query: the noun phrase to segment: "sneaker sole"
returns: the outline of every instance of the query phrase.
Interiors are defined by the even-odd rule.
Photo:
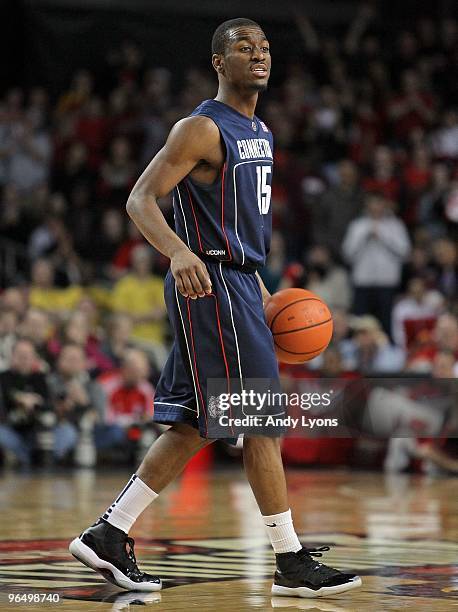
[[[161,590],[162,586],[162,582],[156,583],[138,583],[131,580],[123,574],[120,570],[110,563],[99,558],[93,550],[82,542],[79,538],[75,538],[69,545],[69,551],[76,559],[88,567],[94,570],[102,575],[104,579],[118,586],[127,590],[138,591],[152,592]]]
[[[358,577],[350,582],[344,584],[328,587],[323,587],[317,590],[315,590],[305,587],[298,587],[294,588],[288,587],[284,587],[279,585],[273,584],[272,589],[272,595],[283,596],[309,598],[315,598],[342,593],[362,586],[361,578]]]

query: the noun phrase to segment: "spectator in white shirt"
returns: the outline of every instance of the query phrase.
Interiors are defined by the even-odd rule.
[[[404,223],[389,210],[387,202],[383,195],[372,193],[366,197],[366,213],[350,223],[345,236],[342,249],[343,255],[350,265],[354,292],[353,312],[358,315],[371,313],[379,319],[387,333],[391,334],[391,314],[394,295],[400,283],[402,266],[410,251],[411,245]]]

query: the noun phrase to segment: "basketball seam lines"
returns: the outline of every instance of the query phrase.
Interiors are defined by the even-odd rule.
[[[273,330],[271,330],[273,335],[275,336],[287,334],[295,332],[313,328],[322,325],[331,321],[332,321],[332,317],[330,317],[330,318],[324,321],[310,325],[295,329],[279,332],[273,332]]]
[[[300,302],[313,300],[318,301],[322,303],[320,299],[313,297],[309,298],[301,298],[292,302],[289,303],[285,306],[280,309],[275,315],[270,323],[269,327],[272,330],[273,325],[276,319],[284,310],[293,305]]]
[[[177,288],[175,280],[175,291],[176,299],[183,330],[185,340],[188,354],[189,363],[190,365],[193,382],[197,406],[197,417],[200,413],[199,398],[198,400],[197,390],[194,377],[193,367],[191,359],[190,351],[186,333],[184,322],[181,311],[181,307],[180,307]]]
[[[277,347],[283,351],[290,354],[297,355],[305,355],[317,352],[322,351],[327,347],[329,343],[312,351],[308,351],[296,352],[285,349],[280,345],[276,343],[274,338],[274,342]]]

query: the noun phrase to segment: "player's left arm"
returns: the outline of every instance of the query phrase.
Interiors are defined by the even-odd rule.
[[[261,289],[263,304],[264,307],[266,305],[271,296],[270,292],[269,292],[265,286],[263,281],[258,272],[256,272],[256,276],[258,280]]]

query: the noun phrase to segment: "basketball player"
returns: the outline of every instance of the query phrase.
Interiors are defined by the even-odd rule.
[[[265,322],[263,304],[269,296],[256,270],[264,264],[269,247],[271,228],[270,206],[273,140],[269,128],[254,115],[258,94],[267,88],[271,64],[269,45],[260,26],[249,19],[235,19],[222,23],[215,31],[212,42],[212,64],[218,75],[219,87],[216,99],[207,100],[174,126],[163,149],[155,156],[134,187],[127,203],[127,211],[148,241],[171,261],[165,281],[165,299],[176,340],[156,389],[154,420],[172,425],[152,446],[137,471],[101,518],[71,543],[70,550],[74,556],[115,584],[127,589],[152,591],[161,589],[161,579],[140,571],[136,564],[133,539],[127,535],[138,516],[179,473],[195,453],[213,441],[207,437],[206,387],[208,378],[279,378],[271,332]],[[337,594],[361,585],[360,578],[320,564],[312,557],[322,554],[302,547],[292,524],[278,437],[245,436],[243,446],[244,466],[275,553],[277,566],[272,591],[275,595],[312,597]],[[156,201],[173,190],[176,231],[168,226]]]

